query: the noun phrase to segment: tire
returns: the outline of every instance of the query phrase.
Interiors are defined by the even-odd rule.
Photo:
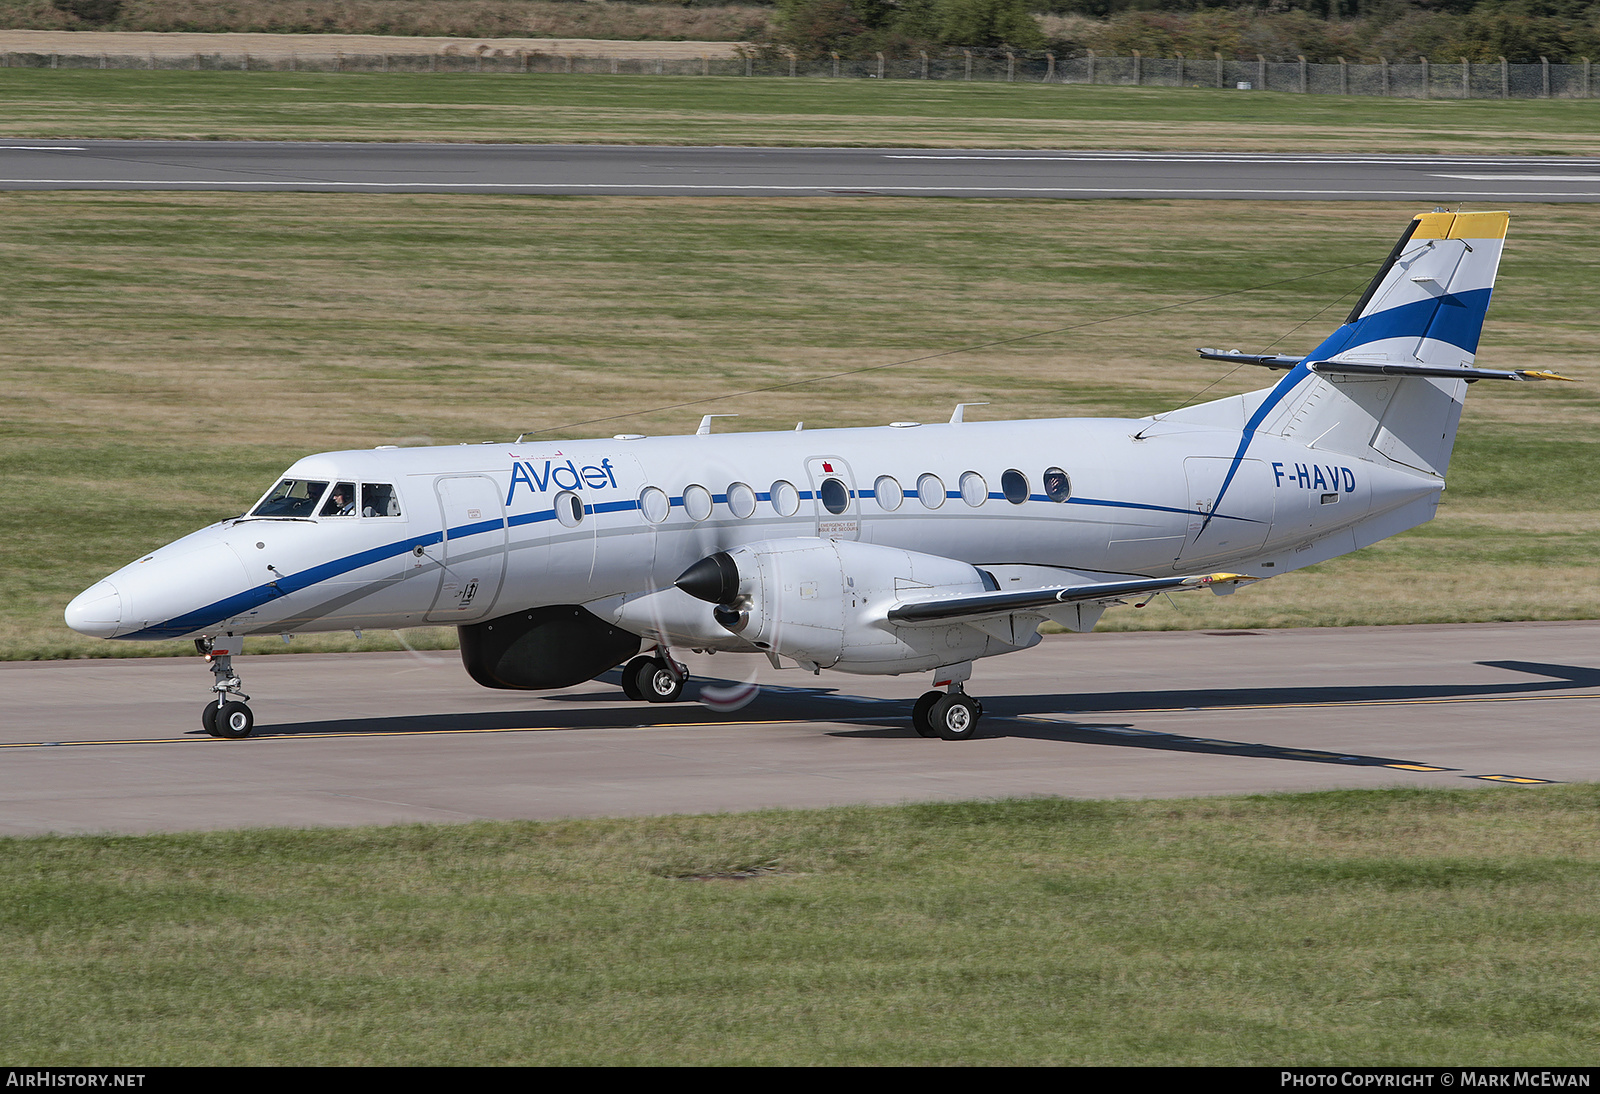
[[[944,697],[946,693],[936,690],[930,690],[922,695],[915,703],[911,719],[912,726],[919,736],[926,738],[934,738],[938,735],[930,718],[930,714],[935,704]]]
[[[214,736],[232,739],[241,739],[249,737],[253,730],[254,723],[253,714],[247,704],[230,701],[221,704],[216,716]]]
[[[219,701],[213,700],[204,707],[202,714],[202,727],[208,735],[217,736],[217,720]]]
[[[646,657],[640,657],[627,662],[623,667],[620,673],[620,680],[622,689],[627,698],[634,701],[645,701],[645,696],[639,687],[637,676],[641,665],[649,663],[650,659]]]
[[[937,736],[946,741],[970,740],[976,737],[980,711],[977,702],[962,694],[948,694],[934,704],[929,717]]]
[[[645,658],[636,671],[634,682],[642,697],[651,703],[668,703],[677,701],[681,696],[685,682],[664,661],[656,658]]]

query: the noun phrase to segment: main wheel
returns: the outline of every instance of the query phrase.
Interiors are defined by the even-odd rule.
[[[216,715],[214,735],[225,738],[240,739],[250,736],[254,725],[253,714],[248,706],[242,702],[229,701],[222,703]]]
[[[937,701],[930,712],[929,719],[938,737],[949,741],[968,740],[977,736],[977,726],[980,715],[980,708],[976,702],[963,694],[947,694]]]
[[[930,718],[930,714],[935,704],[941,699],[945,697],[945,693],[937,690],[930,690],[919,697],[914,706],[911,720],[913,727],[919,736],[926,738],[933,738],[939,736]]]
[[[635,671],[634,684],[644,699],[654,703],[666,703],[678,701],[682,693],[684,682],[662,659],[644,658]]]
[[[204,707],[202,714],[202,725],[205,732],[210,735],[217,736],[217,717],[220,704],[218,700],[213,700]]]
[[[638,657],[625,664],[620,673],[621,686],[627,698],[634,701],[644,701],[645,697],[640,689],[637,677],[641,665],[649,663],[651,659],[647,657]]]

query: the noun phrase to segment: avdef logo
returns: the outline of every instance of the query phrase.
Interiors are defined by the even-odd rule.
[[[519,460],[513,461],[510,483],[506,503],[508,507],[512,504],[519,482],[530,490],[545,494],[552,485],[559,490],[578,490],[586,486],[595,489],[617,486],[614,469],[607,457],[597,465],[576,466],[571,459],[559,464],[545,459],[541,464]]]

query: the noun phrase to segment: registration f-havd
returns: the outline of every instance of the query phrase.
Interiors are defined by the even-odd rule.
[[[920,735],[958,741],[976,736],[983,707],[965,691],[975,661],[1033,647],[1045,621],[1087,632],[1107,608],[1178,590],[1220,593],[1348,553],[1426,522],[1435,514],[1469,383],[1563,379],[1545,371],[1479,369],[1474,360],[1508,225],[1507,212],[1435,212],[1414,216],[1344,323],[1304,356],[1201,351],[1202,356],[1286,372],[1272,387],[1148,417],[967,422],[959,406],[948,423],[754,433],[712,433],[709,415],[694,435],[329,452],[298,460],[247,514],[218,522],[142,557],[81,593],[64,612],[73,630],[118,641],[193,639],[216,679],[202,725],[216,737],[248,737],[255,723],[233,663],[245,636],[453,624],[467,673],[486,688],[562,689],[621,667],[622,690],[636,701],[677,701],[688,676],[674,650],[765,656],[774,666],[874,675],[931,674],[932,688],[916,702],[911,722]]]

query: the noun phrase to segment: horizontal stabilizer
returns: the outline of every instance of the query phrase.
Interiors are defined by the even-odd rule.
[[[1551,380],[1578,382],[1548,370],[1499,370],[1465,366],[1444,366],[1415,364],[1325,361],[1307,362],[1309,370],[1322,375],[1366,375],[1419,376],[1466,380],[1470,382],[1483,379],[1522,381],[1537,381]],[[1257,355],[1203,348],[1198,350],[1202,358],[1256,365],[1273,369],[1287,369],[1299,364],[1302,359],[1279,355]]]
[[[1201,348],[1197,351],[1202,358],[1254,365],[1277,370],[1291,369],[1303,360],[1303,356],[1293,356],[1266,354],[1246,354],[1236,350],[1222,351],[1211,348]]]
[[[1250,576],[1227,573],[1116,581],[1077,586],[1006,593],[969,594],[901,605],[888,611],[887,619],[892,623],[907,625],[941,623],[982,618],[1022,611],[1086,602],[1107,601],[1167,591],[1211,587],[1216,591],[1257,580]]]

